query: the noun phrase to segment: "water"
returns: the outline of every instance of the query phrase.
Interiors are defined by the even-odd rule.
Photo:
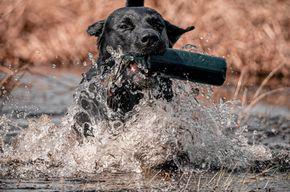
[[[1,148],[0,159],[1,163],[0,184],[3,189],[14,191],[26,189],[45,190],[114,190],[118,189],[145,190],[169,190],[190,189],[194,190],[218,187],[222,189],[234,189],[238,191],[238,187],[258,188],[254,185],[259,185],[261,189],[267,189],[270,182],[284,190],[289,188],[289,171],[284,177],[280,174],[275,178],[275,169],[268,170],[266,175],[259,175],[244,173],[237,173],[238,170],[245,170],[254,165],[256,161],[266,161],[272,159],[271,149],[258,143],[249,144],[247,137],[248,125],[239,121],[242,109],[238,101],[221,102],[216,104],[211,101],[211,86],[195,84],[177,80],[172,83],[175,95],[173,102],[169,103],[163,100],[153,100],[145,97],[139,105],[135,108],[128,121],[118,126],[109,125],[105,122],[99,122],[95,124],[94,138],[85,139],[80,143],[75,132],[72,128],[73,116],[76,112],[75,106],[64,99],[64,105],[70,105],[68,114],[64,116],[64,108],[59,104],[55,104],[55,118],[43,116],[23,121],[29,116],[25,110],[19,111],[25,114],[20,122],[1,116]],[[151,168],[170,161],[175,163],[181,172],[174,174],[164,172],[145,173]],[[47,114],[53,114],[54,108],[46,108],[45,102],[39,102],[38,115],[46,111],[51,111]],[[245,186],[243,179],[256,178],[252,187],[249,183]],[[3,108],[8,112],[18,107],[10,106],[6,103]],[[224,169],[229,171],[208,172],[209,169]],[[30,105],[26,103],[28,112],[32,110]],[[56,95],[50,97],[54,101]],[[210,183],[216,181],[214,185]],[[235,172],[231,172],[234,168]]]
[[[103,173],[95,175],[88,174],[84,177],[49,178],[43,178],[24,180],[26,179],[0,179],[0,189],[4,189],[6,191],[57,191],[205,191],[258,191],[262,192],[267,191],[284,192],[289,190],[289,175],[285,174],[275,175],[263,175],[244,173],[240,174],[228,173],[224,171],[220,171],[216,173],[205,172],[197,173],[190,171],[172,175],[161,173],[151,173],[146,175],[133,173]]]

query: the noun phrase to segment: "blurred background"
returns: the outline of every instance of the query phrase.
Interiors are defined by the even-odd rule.
[[[290,106],[289,100],[290,72],[290,0],[206,0],[145,0],[146,6],[156,9],[164,18],[177,25],[184,28],[192,24],[197,28],[183,36],[174,47],[180,48],[187,44],[193,44],[206,53],[227,58],[229,69],[226,86],[218,89],[215,93],[216,98],[224,97],[226,99],[241,98],[245,104],[261,99],[277,104]],[[115,9],[124,6],[126,0],[51,0],[47,1],[41,0],[0,0],[0,76],[1,96],[7,96],[16,87],[22,84],[18,81],[24,74],[31,73],[46,75],[53,73],[61,73],[65,71],[79,75],[88,69],[90,63],[87,57],[89,51],[97,58],[95,37],[89,37],[86,33],[87,27],[94,22],[105,18]]]

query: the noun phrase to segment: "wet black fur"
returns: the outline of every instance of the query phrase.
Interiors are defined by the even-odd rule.
[[[127,6],[114,11],[107,19],[98,21],[88,27],[87,32],[90,36],[94,36],[98,38],[98,47],[99,51],[98,66],[104,67],[103,69],[112,67],[115,63],[113,61],[109,64],[104,62],[111,56],[105,47],[110,46],[114,49],[121,48],[124,53],[129,53],[133,55],[146,56],[152,54],[157,54],[162,53],[165,49],[173,46],[181,35],[193,29],[193,26],[183,29],[174,25],[162,18],[160,14],[151,8],[143,7],[144,3],[144,0],[128,0],[126,6]],[[132,83],[130,84],[126,84],[114,91],[112,96],[107,96],[107,103],[101,103],[90,97],[88,93],[84,92],[78,99],[78,103],[83,110],[74,116],[76,123],[74,127],[81,135],[88,136],[93,136],[90,124],[101,119],[106,119],[104,105],[106,105],[113,110],[118,112],[124,114],[132,110],[134,106],[138,104],[139,100],[143,98],[142,88],[139,88]],[[153,96],[158,99],[165,99],[169,102],[173,96],[170,79],[162,77],[157,74],[153,77],[149,77],[158,85],[152,87]],[[81,83],[86,82],[90,82],[94,76],[99,75],[96,68],[92,67],[85,75]],[[103,70],[103,73],[107,73],[108,70]],[[94,121],[89,117],[94,116]],[[107,92],[103,90],[103,94],[107,94]],[[94,88],[96,91],[98,88]]]

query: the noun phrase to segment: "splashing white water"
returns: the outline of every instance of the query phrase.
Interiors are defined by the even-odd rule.
[[[96,173],[104,171],[132,171],[139,172],[145,167],[154,167],[169,161],[173,161],[182,168],[182,163],[180,159],[180,154],[187,154],[189,158],[189,164],[204,168],[243,168],[257,160],[263,160],[271,158],[270,152],[263,146],[250,146],[242,133],[243,128],[239,127],[238,118],[241,109],[238,102],[221,102],[217,104],[206,105],[196,98],[196,90],[199,89],[205,99],[210,101],[211,93],[210,86],[196,84],[188,82],[173,80],[174,99],[171,103],[164,100],[153,100],[146,97],[134,109],[135,113],[124,123],[114,126],[102,121],[95,123],[94,128],[94,137],[85,138],[82,144],[78,142],[76,133],[71,127],[74,121],[73,116],[77,110],[76,106],[72,106],[68,115],[63,118],[59,127],[52,123],[49,117],[45,116],[30,122],[29,127],[21,132],[14,140],[13,144],[2,146],[2,152],[0,157],[1,165],[1,176],[17,177],[66,176],[71,176],[83,173]],[[3,116],[1,120],[2,127],[9,127],[9,123]],[[5,139],[7,132],[1,133],[1,140]]]
[[[69,176],[84,172],[88,173],[106,171],[140,171],[142,166],[153,167],[170,160],[178,161],[178,154],[188,153],[191,163],[203,167],[207,166],[216,167],[245,167],[254,160],[270,158],[270,154],[263,146],[250,146],[246,144],[246,140],[239,132],[240,128],[237,124],[237,112],[239,106],[234,102],[221,103],[210,107],[204,107],[196,102],[195,98],[191,95],[189,85],[176,81],[173,86],[176,94],[174,101],[169,103],[161,100],[151,102],[144,100],[138,107],[138,112],[118,130],[118,134],[114,134],[103,124],[98,125],[95,137],[85,140],[83,144],[78,143],[74,132],[71,127],[72,115],[64,117],[60,126],[54,125],[47,116],[31,122],[28,128],[22,131],[17,137],[13,145],[4,147],[1,157],[2,164],[1,171],[2,175],[9,174],[36,176],[40,174],[59,176]],[[227,134],[229,128],[233,134]]]

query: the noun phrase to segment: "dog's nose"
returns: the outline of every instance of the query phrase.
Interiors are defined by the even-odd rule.
[[[141,42],[142,44],[148,46],[146,45],[150,45],[158,41],[159,39],[157,35],[150,33],[145,33],[147,34],[143,34],[141,38]]]

